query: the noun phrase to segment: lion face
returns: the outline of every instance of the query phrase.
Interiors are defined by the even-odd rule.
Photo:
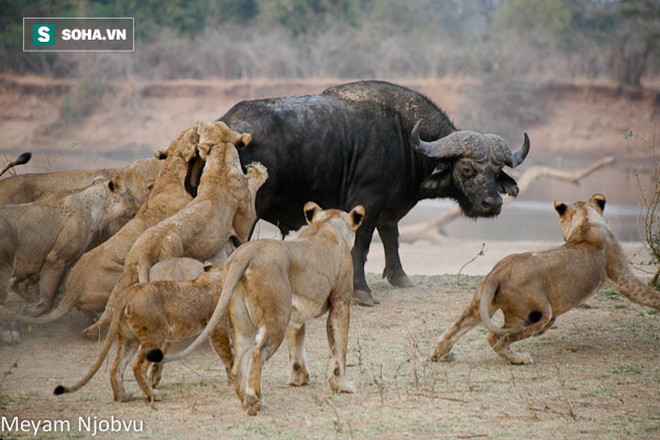
[[[561,202],[555,201],[554,206],[560,218],[560,222],[563,232],[563,237],[566,242],[576,242],[584,240],[585,225],[588,223],[604,223],[603,217],[603,213],[606,202],[605,198],[602,194],[596,193],[586,202],[578,201],[568,206]]]

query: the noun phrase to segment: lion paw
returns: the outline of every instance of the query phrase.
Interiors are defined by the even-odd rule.
[[[306,368],[298,363],[295,363],[292,368],[288,384],[294,386],[300,386],[307,385],[310,380],[310,375]]]
[[[254,390],[250,389],[246,391],[243,407],[247,414],[251,416],[255,416],[262,408],[262,403],[261,398]]]
[[[510,363],[516,365],[529,364],[533,364],[533,358],[529,353],[525,352],[511,352],[507,357]]]
[[[330,378],[330,386],[331,390],[335,393],[345,393],[352,394],[357,392],[357,387],[353,381],[349,381],[345,379],[339,380],[332,380],[335,378]]]
[[[114,400],[118,402],[127,402],[133,400],[133,396],[132,393],[127,392],[123,392],[120,396],[115,397],[115,399]]]
[[[0,341],[5,343],[8,344],[15,344],[19,342],[20,340],[20,335],[18,332],[14,331],[10,331],[0,330]]]
[[[451,362],[455,360],[453,353],[449,352],[450,353],[440,354],[436,354],[434,353],[432,357],[429,359],[433,362]]]
[[[152,389],[153,402],[154,401],[162,401],[163,399],[163,397],[161,391],[156,389]]]

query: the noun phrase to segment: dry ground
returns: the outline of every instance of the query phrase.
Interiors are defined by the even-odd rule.
[[[479,276],[462,276],[458,285],[455,273],[480,250],[481,241],[448,240],[441,244],[420,243],[402,244],[402,260],[416,287],[394,290],[377,275],[382,269],[381,244],[373,243],[367,266],[369,282],[383,304],[374,308],[353,307],[348,357],[348,374],[360,390],[354,395],[332,395],[327,386],[329,355],[323,318],[310,322],[307,346],[312,376],[310,386],[289,388],[286,346],[281,348],[264,368],[265,411],[252,419],[243,413],[217,356],[207,347],[183,361],[166,366],[161,386],[165,400],[152,406],[142,398],[123,404],[112,402],[107,364],[87,386],[75,394],[56,397],[51,393],[57,384],[71,384],[82,376],[95,358],[101,343],[80,336],[88,318],[75,310],[64,322],[42,327],[23,327],[21,344],[0,347],[0,416],[9,420],[70,420],[71,432],[41,433],[36,438],[414,438],[651,439],[660,438],[660,321],[657,313],[630,303],[606,287],[580,308],[558,319],[555,328],[542,336],[516,345],[534,355],[535,365],[511,366],[496,356],[485,340],[485,330],[476,328],[455,345],[455,362],[437,364],[426,361],[441,333],[456,320],[473,295]],[[113,93],[107,94],[92,114],[65,127],[57,125],[62,102],[72,83],[0,77],[0,132],[3,138],[2,152],[10,157],[28,149],[36,153],[31,164],[19,172],[122,166],[135,157],[148,157],[154,149],[166,146],[177,133],[195,121],[215,119],[241,99],[318,92],[340,80],[287,83],[233,82],[178,82],[117,85]],[[610,88],[552,86],[545,97],[552,109],[541,123],[526,128],[534,144],[529,163],[557,163],[562,156],[591,161],[613,152],[619,159],[637,163],[650,155],[639,143],[622,141],[623,134],[632,128],[649,139],[653,124],[660,119],[657,98],[629,98]],[[460,117],[469,81],[431,80],[404,83],[427,94],[454,118]],[[464,269],[462,273],[484,275],[498,259],[509,253],[543,248],[556,243],[500,242],[486,242],[485,254]],[[142,422],[143,432],[92,433],[78,430],[78,418]],[[587,185],[575,189],[574,199],[589,197],[594,189]],[[0,432],[0,438],[35,438],[33,433]],[[138,395],[137,385],[128,371],[128,387]],[[637,193],[633,186],[617,196],[624,199]],[[629,243],[625,250],[635,254],[642,244]],[[8,305],[18,308],[15,296]]]
[[[394,289],[371,274],[369,280],[383,304],[375,308],[353,307],[348,358],[348,376],[359,386],[357,395],[332,395],[327,384],[329,358],[323,317],[310,323],[307,346],[312,378],[310,386],[295,388],[287,386],[288,371],[286,347],[282,347],[264,368],[265,410],[255,418],[244,415],[219,359],[208,346],[183,361],[166,365],[161,387],[165,399],[151,406],[142,396],[129,403],[113,403],[108,379],[107,364],[87,386],[73,394],[56,397],[51,392],[59,384],[71,384],[83,375],[95,357],[101,343],[82,338],[79,333],[86,321],[75,311],[68,322],[25,330],[21,344],[0,348],[0,415],[23,420],[71,420],[71,432],[41,433],[38,438],[91,438],[91,433],[77,430],[79,417],[101,420],[134,420],[143,423],[143,432],[100,433],[96,438],[422,438],[639,439],[654,439],[660,437],[660,323],[657,313],[631,303],[606,286],[585,305],[561,317],[553,329],[541,337],[517,343],[517,348],[531,352],[536,364],[512,367],[496,356],[488,345],[482,327],[468,334],[454,347],[455,361],[437,364],[426,361],[442,331],[454,322],[471,297],[479,277],[462,277],[458,284],[455,276],[413,276],[416,288]],[[32,433],[4,433],[1,438],[33,438]],[[137,386],[129,371],[127,387],[139,395]]]

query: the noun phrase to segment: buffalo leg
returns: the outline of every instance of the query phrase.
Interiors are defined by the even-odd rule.
[[[367,213],[365,219],[356,232],[355,243],[351,252],[353,261],[354,275],[353,281],[354,285],[353,299],[358,305],[367,306],[373,306],[381,302],[372,296],[371,291],[366,282],[365,271],[364,266],[374,230],[376,226],[376,222],[369,219],[369,210],[365,209]],[[377,218],[377,216],[372,216],[371,218]]]
[[[399,254],[399,235],[397,222],[388,221],[378,225],[377,229],[384,248],[385,262],[385,266],[383,274],[394,287],[412,287],[411,281],[403,270]]]

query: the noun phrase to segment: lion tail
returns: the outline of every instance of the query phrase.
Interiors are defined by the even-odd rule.
[[[500,283],[489,275],[480,286],[481,292],[479,311],[480,313],[480,317],[485,327],[491,332],[497,335],[506,335],[517,331],[527,325],[527,321],[520,324],[518,326],[506,328],[496,326],[492,321],[491,305],[495,296],[500,288]]]
[[[146,258],[141,258],[138,263],[137,268],[138,273],[139,283],[149,283],[149,273],[154,264],[151,260],[147,260]]]
[[[154,362],[159,362],[164,363],[180,359],[190,354],[203,342],[208,338],[220,321],[222,317],[226,312],[232,295],[235,289],[241,280],[251,261],[249,258],[241,259],[237,258],[230,259],[225,266],[226,269],[222,287],[222,292],[215,309],[210,319],[201,334],[185,349],[173,355],[164,356],[163,352],[159,349],[150,350],[147,354],[147,360]],[[234,252],[233,257],[237,256]]]
[[[546,310],[542,307],[539,307],[540,310],[532,310],[528,315],[527,319],[514,327],[498,327],[491,321],[491,305],[494,298],[501,286],[497,280],[493,280],[489,274],[480,287],[481,293],[479,309],[480,317],[485,327],[490,331],[497,335],[505,335],[517,332],[529,326],[535,325],[543,327],[549,320],[551,315],[551,310]]]
[[[49,324],[58,320],[67,314],[73,307],[78,299],[78,298],[67,297],[66,294],[55,309],[50,311],[47,315],[36,317],[21,315],[12,311],[1,305],[0,306],[0,314],[4,315],[16,321],[31,325],[42,325]]]
[[[54,394],[58,395],[75,392],[89,382],[99,369],[106,357],[112,345],[114,340],[117,336],[121,323],[121,319],[125,309],[125,303],[120,307],[116,307],[114,311],[113,318],[102,348],[96,361],[89,371],[86,376],[82,378],[79,382],[70,387],[66,387],[62,385],[58,385],[54,390]]]

